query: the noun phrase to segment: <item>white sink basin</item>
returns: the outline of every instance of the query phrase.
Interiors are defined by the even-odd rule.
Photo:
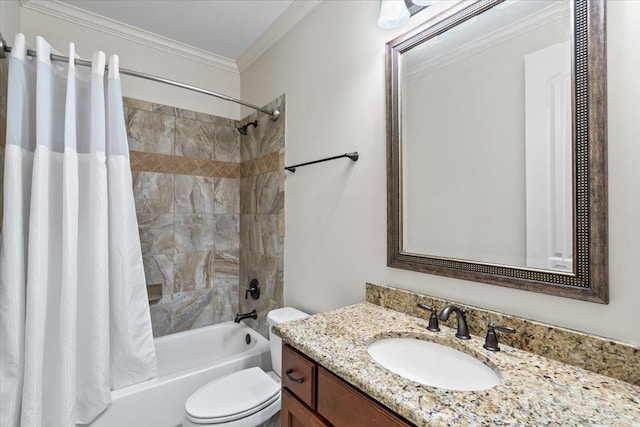
[[[387,369],[405,378],[427,385],[448,390],[465,391],[476,391],[489,389],[500,383],[500,375],[492,369],[477,359],[467,354],[443,345],[423,340],[408,338],[388,338],[373,342],[367,348],[368,353],[374,360]]]

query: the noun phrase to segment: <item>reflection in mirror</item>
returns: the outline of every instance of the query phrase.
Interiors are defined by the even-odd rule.
[[[401,58],[402,79],[403,191],[403,251],[506,265],[531,267],[572,272],[573,228],[572,218],[571,51],[572,26],[569,2],[537,0],[504,2],[403,54]]]
[[[608,302],[606,203],[606,78],[604,30],[604,0],[546,0],[524,1],[479,0],[461,10],[437,18],[387,44],[388,212],[388,262],[390,266],[604,303]]]

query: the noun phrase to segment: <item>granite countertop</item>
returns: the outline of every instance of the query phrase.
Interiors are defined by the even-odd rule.
[[[593,425],[640,426],[640,387],[504,345],[501,352],[491,352],[483,349],[484,337],[472,336],[471,341],[455,339],[455,330],[442,325],[440,333],[426,331],[427,321],[369,303],[363,303],[276,325],[273,330],[285,341],[343,379],[416,425]],[[401,377],[382,367],[368,355],[366,348],[369,343],[385,337],[415,337],[444,344],[474,356],[501,373],[501,383],[492,389],[481,391],[450,391],[423,385]]]

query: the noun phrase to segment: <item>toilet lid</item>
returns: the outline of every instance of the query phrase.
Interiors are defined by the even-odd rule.
[[[212,381],[199,389],[190,396],[185,405],[185,411],[190,417],[211,422],[225,422],[246,417],[266,407],[278,398],[280,390],[280,384],[258,367],[254,367],[230,374]]]

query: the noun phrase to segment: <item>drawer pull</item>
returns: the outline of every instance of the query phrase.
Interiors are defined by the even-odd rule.
[[[289,374],[294,371],[291,369],[287,369],[285,372],[286,377],[290,380],[297,383],[302,383],[304,382],[304,378],[297,378],[293,377]]]

